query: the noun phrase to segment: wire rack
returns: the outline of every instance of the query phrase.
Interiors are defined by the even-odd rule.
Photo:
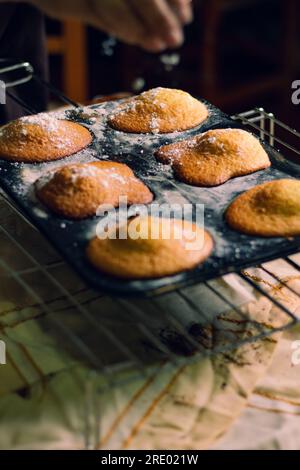
[[[151,370],[163,361],[171,365],[187,364],[207,355],[225,354],[247,343],[253,343],[285,330],[294,326],[299,322],[298,316],[284,299],[286,294],[300,301],[299,292],[268,263],[215,280],[150,299],[133,299],[111,298],[89,288],[77,277],[10,200],[5,193],[1,193],[0,246],[5,247],[5,251],[1,250],[0,271],[2,288],[14,293],[22,308],[30,313],[18,322],[34,319],[43,333],[60,349],[67,352],[63,357],[67,365],[72,365],[74,360],[89,366],[93,370],[101,373],[105,380],[105,387],[115,387],[128,380],[128,370],[131,381],[134,377],[147,376]],[[299,150],[289,142],[299,140],[300,134],[275,118],[273,114],[258,108],[234,116],[271,145],[298,158]],[[276,322],[264,321],[251,315],[245,305],[262,298],[275,312]],[[300,278],[300,257],[296,254],[277,261],[287,271]],[[56,95],[71,106],[78,106],[52,87],[44,83]],[[22,63],[29,79],[41,80],[35,76],[30,64]],[[27,112],[35,111],[17,99]],[[230,325],[225,323],[230,311]],[[247,324],[247,330],[243,327],[241,332],[238,327]],[[10,85],[16,86],[16,80]],[[278,295],[279,290],[285,295]],[[221,340],[214,340],[221,335]]]

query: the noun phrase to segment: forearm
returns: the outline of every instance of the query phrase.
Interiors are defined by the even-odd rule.
[[[92,13],[92,2],[89,0],[25,0],[25,2],[40,9],[42,11],[48,15],[58,19],[79,18],[83,21],[89,21]],[[20,0],[0,0],[0,3],[20,3]]]

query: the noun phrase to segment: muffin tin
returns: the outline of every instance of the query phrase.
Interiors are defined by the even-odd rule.
[[[28,220],[36,226],[61,254],[68,263],[81,275],[90,286],[115,295],[154,295],[206,280],[293,253],[300,249],[300,236],[292,239],[274,238],[261,238],[244,235],[230,229],[224,219],[224,212],[230,203],[236,196],[254,186],[275,179],[300,177],[300,166],[285,159],[282,155],[267,144],[263,144],[272,162],[272,167],[248,176],[233,179],[220,186],[212,188],[201,188],[193,187],[175,180],[170,166],[159,164],[154,157],[155,150],[163,145],[187,138],[214,128],[243,127],[209,103],[205,102],[209,109],[209,118],[198,127],[186,132],[158,135],[128,134],[114,130],[107,125],[107,117],[118,106],[120,102],[110,102],[81,109],[66,110],[55,113],[56,117],[69,119],[80,123],[90,129],[94,137],[92,145],[79,153],[55,162],[38,164],[25,164],[13,163],[1,160],[0,165],[0,184]],[[181,273],[173,276],[157,279],[129,281],[120,280],[98,272],[88,262],[85,255],[86,244],[95,236],[96,227],[102,218],[96,217],[80,221],[66,220],[50,212],[36,199],[33,188],[33,182],[46,172],[67,164],[107,159],[129,165],[135,173],[154,193],[156,204],[193,204],[193,209],[199,204],[205,204],[205,227],[213,237],[215,244],[213,253],[204,264],[191,271]],[[191,210],[189,214],[190,219],[194,219],[196,210]]]

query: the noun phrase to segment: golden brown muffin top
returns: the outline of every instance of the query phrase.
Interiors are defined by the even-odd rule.
[[[250,235],[287,237],[300,235],[300,181],[292,179],[282,179],[265,183],[255,187],[244,193],[234,200],[226,212],[226,219],[231,228]]]
[[[109,124],[114,128],[121,131],[135,133],[151,133],[155,134],[182,131],[196,127],[208,117],[208,111],[206,106],[186,92],[180,90],[165,88],[156,88],[145,92],[128,100],[119,107],[109,118]]]
[[[291,179],[282,179],[266,183],[256,188],[257,190],[252,200],[252,204],[256,211],[263,212],[263,213],[268,212],[271,214],[277,214],[286,217],[298,215],[300,219],[300,181]]]
[[[96,215],[97,209],[103,204],[118,207],[120,201],[120,197],[127,197],[128,205],[137,204],[147,204],[153,201],[153,196],[150,190],[135,176],[133,172],[126,164],[104,161],[87,163],[68,165],[47,173],[38,180],[35,185],[38,198],[49,208],[60,215],[70,218],[79,219],[91,216]]]
[[[74,122],[58,119],[50,114],[43,113],[33,116],[27,116],[17,120],[13,121],[0,129],[0,158],[20,162],[39,162],[55,160],[65,157],[77,152],[86,147],[92,142],[92,135],[86,128]]]
[[[231,178],[246,175],[259,170],[267,168],[271,165],[269,158],[258,139],[254,137],[251,133],[238,129],[218,129],[211,130],[193,138],[169,145],[160,148],[156,154],[157,159],[162,163],[172,164],[176,177],[181,180],[189,184],[196,186],[215,186],[224,183]]]
[[[99,270],[120,278],[135,279],[156,278],[171,275],[194,268],[201,263],[210,255],[213,248],[213,241],[209,234],[199,227],[192,223],[179,220],[139,216],[122,225],[122,233],[127,235],[121,239],[118,235],[119,231],[114,226],[110,229],[108,237],[104,239],[95,238],[90,243],[87,250],[88,260]]]

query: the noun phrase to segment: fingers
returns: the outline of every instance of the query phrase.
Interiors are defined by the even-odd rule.
[[[91,0],[89,5],[92,5],[92,16],[91,14],[89,23],[96,27],[101,29],[111,35],[131,45],[142,45],[145,39],[146,33],[145,27],[134,13],[131,8],[128,7],[128,3],[123,0]]]
[[[168,0],[168,1],[170,5],[182,24],[187,24],[191,23],[193,19],[193,15],[192,0]]]
[[[189,0],[66,0],[62,1],[54,0],[30,0],[39,4],[47,12],[58,18],[63,18],[68,17],[79,18],[83,21],[116,37],[124,42],[142,47],[148,51],[159,52],[165,49],[180,46],[183,41],[183,24],[188,20],[190,12],[190,4]]]
[[[153,49],[162,50],[168,48],[177,47],[181,45],[184,39],[182,25],[174,10],[166,0],[128,0],[128,2],[146,29],[147,33],[144,43],[144,47],[148,47]]]

